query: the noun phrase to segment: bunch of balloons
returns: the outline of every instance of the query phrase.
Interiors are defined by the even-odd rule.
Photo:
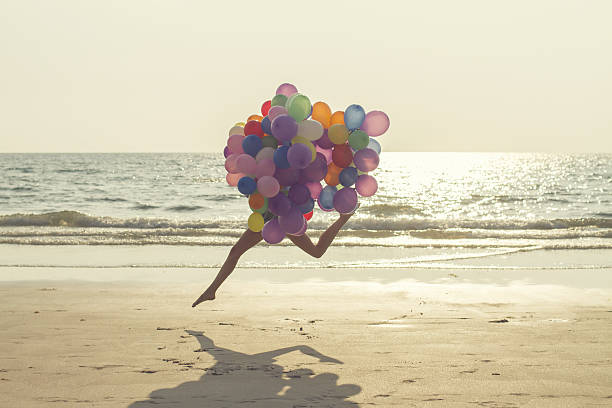
[[[389,118],[384,112],[375,110],[367,113],[360,105],[350,105],[343,111],[332,112],[329,106],[324,102],[311,103],[308,97],[299,93],[293,84],[283,83],[276,91],[276,95],[261,106],[261,115],[255,114],[231,128],[224,152],[227,183],[246,195],[252,212],[248,219],[248,227],[255,232],[261,231],[264,240],[271,244],[280,243],[286,234],[299,235],[304,234],[307,228],[307,221],[311,219],[316,201],[322,210],[349,213],[355,210],[359,196],[368,197],[376,193],[378,187],[376,179],[367,173],[377,169],[381,147],[374,138],[386,132],[390,124]]]

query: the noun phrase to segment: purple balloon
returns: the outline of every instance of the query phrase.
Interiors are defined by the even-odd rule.
[[[307,221],[303,216],[303,225],[301,229],[295,234],[294,235],[300,236],[305,234],[305,233],[307,229]]]
[[[334,207],[339,213],[344,214],[351,213],[356,208],[357,202],[357,194],[354,188],[346,187],[336,192],[333,198],[333,203]]]
[[[324,149],[331,149],[334,145],[330,140],[328,136],[328,129],[324,129],[323,135],[316,141],[318,146],[319,146]]]
[[[299,175],[299,171],[297,169],[291,168],[282,169],[277,167],[274,176],[278,181],[280,185],[285,186],[290,186],[298,182]]]
[[[312,153],[310,149],[305,144],[301,143],[296,143],[290,147],[287,155],[287,159],[291,167],[298,169],[302,169],[306,167],[311,163],[312,157]]]
[[[278,218],[274,218],[266,223],[263,228],[262,232],[262,236],[265,241],[270,244],[276,244],[282,241],[285,236],[284,232],[280,226]]]
[[[298,92],[297,88],[292,84],[288,83],[283,83],[278,87],[276,91],[276,95],[281,94],[282,94],[288,97]]]
[[[274,118],[272,122],[271,127],[272,135],[278,140],[282,142],[288,142],[297,135],[298,127],[297,123],[294,118],[286,114],[282,114]]]
[[[357,192],[363,197],[367,197],[371,196],[375,194],[378,188],[377,182],[375,178],[369,175],[361,174],[357,179],[355,187]]]
[[[291,201],[284,193],[280,192],[275,196],[268,200],[268,207],[269,211],[278,216],[284,216],[288,214],[292,206]]]
[[[297,206],[292,206],[288,214],[284,216],[278,216],[279,224],[282,230],[286,233],[294,235],[299,232],[302,226],[303,215]]]
[[[223,153],[224,154],[224,158],[226,158],[230,155],[230,151],[228,146],[225,146]]]
[[[379,157],[377,153],[373,149],[365,148],[357,151],[354,156],[353,160],[357,169],[363,172],[368,172],[373,170],[377,168],[379,163]]]
[[[307,166],[307,167],[303,169],[300,175],[300,183],[304,184],[308,182],[317,182],[324,179],[327,173],[328,169],[327,165],[327,161],[325,157],[322,153],[317,153],[314,161]]]
[[[291,188],[288,195],[289,200],[298,205],[304,204],[310,198],[311,198],[310,194],[310,190],[303,184],[294,184]]]

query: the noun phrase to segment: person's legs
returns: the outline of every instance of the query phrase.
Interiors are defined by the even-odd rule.
[[[295,245],[310,255],[316,258],[320,258],[326,251],[342,227],[353,214],[341,214],[338,220],[337,220],[321,234],[316,245],[314,245],[309,236],[305,234],[300,236],[288,235],[287,236]]]
[[[254,232],[248,229],[247,229],[231,249],[225,261],[213,282],[210,285],[206,290],[192,305],[192,308],[207,300],[211,300],[215,299],[215,293],[218,288],[233,271],[241,255],[254,246],[262,240],[262,236],[260,232]]]

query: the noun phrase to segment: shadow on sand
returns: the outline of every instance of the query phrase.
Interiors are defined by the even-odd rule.
[[[197,339],[201,347],[200,351],[209,353],[216,361],[215,365],[207,369],[204,375],[197,381],[186,382],[174,388],[160,389],[152,392],[147,400],[131,403],[128,408],[159,406],[164,407],[199,408],[236,407],[295,408],[326,407],[359,408],[358,404],[346,399],[359,393],[361,389],[358,385],[352,384],[337,385],[338,376],[332,373],[324,373],[316,375],[311,369],[299,369],[286,372],[281,365],[275,364],[275,357],[298,350],[323,362],[342,364],[342,362],[324,355],[305,345],[296,346],[250,355],[219,347],[201,332],[186,331]]]

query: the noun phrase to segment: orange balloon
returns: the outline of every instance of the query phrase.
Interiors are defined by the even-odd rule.
[[[330,122],[330,126],[336,124],[345,124],[344,121],[344,112],[342,111],[336,111],[331,115]]]
[[[327,184],[331,186],[335,186],[339,184],[339,173],[331,172],[329,170],[324,179]]]
[[[337,175],[339,175],[343,168],[336,165],[335,163],[331,162],[328,167],[328,174],[331,173]]]
[[[256,192],[250,195],[248,200],[249,204],[250,207],[255,210],[262,208],[265,203],[265,198],[261,194]]]
[[[248,117],[247,122],[253,120],[260,122],[262,121],[263,117],[259,115],[255,114],[252,115]]]
[[[330,121],[332,113],[330,107],[324,102],[316,102],[312,107],[312,119],[317,121],[321,123],[325,129],[330,126]]]

